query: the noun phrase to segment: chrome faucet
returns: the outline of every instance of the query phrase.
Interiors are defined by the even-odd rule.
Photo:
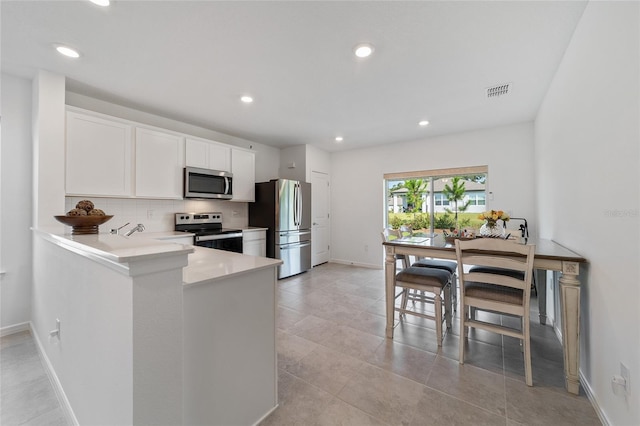
[[[114,228],[110,229],[110,234],[114,234],[118,235],[120,230],[126,226],[130,224],[130,222],[125,223],[125,224],[118,228]]]
[[[136,232],[141,232],[145,230],[145,228],[143,224],[139,223],[139,224],[124,234],[125,236],[129,236]]]

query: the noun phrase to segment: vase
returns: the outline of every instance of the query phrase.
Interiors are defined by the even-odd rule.
[[[491,224],[489,222],[485,222],[480,228],[479,232],[481,237],[490,237],[492,238],[503,237],[504,233],[504,228],[496,223],[495,222]]]

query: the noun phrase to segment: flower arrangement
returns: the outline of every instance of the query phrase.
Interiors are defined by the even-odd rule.
[[[497,225],[497,220],[503,220],[503,222],[507,222],[510,218],[508,214],[501,210],[491,210],[480,213],[478,216],[478,219],[485,220],[489,228],[495,228]]]

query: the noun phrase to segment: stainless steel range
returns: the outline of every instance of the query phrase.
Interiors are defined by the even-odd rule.
[[[204,247],[242,253],[243,249],[242,244],[242,230],[238,229],[230,229],[222,227],[222,214],[219,212],[211,212],[207,213],[175,213],[175,231],[195,233],[194,241],[194,245]]]

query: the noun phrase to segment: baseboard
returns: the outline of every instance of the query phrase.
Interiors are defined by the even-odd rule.
[[[13,325],[0,328],[0,337],[2,337],[20,332],[29,330],[31,329],[30,324],[29,322],[22,322],[24,323],[15,324]]]
[[[76,426],[80,425],[72,409],[69,401],[67,397],[48,357],[36,333],[33,328],[33,324],[29,323],[30,328],[38,349],[41,360],[46,373],[51,383],[64,415],[67,420],[67,423]]]
[[[265,419],[279,407],[279,404],[276,404],[276,405],[260,418],[253,426],[256,426],[263,422]]]
[[[346,260],[332,259],[329,261],[332,263],[342,264],[345,265],[362,267],[372,269],[379,269],[377,270],[384,269],[379,266],[374,264],[360,263]]]
[[[579,379],[587,397],[591,403],[599,418],[603,425],[607,426],[611,425],[611,423],[604,412],[603,412],[593,391],[590,385],[583,374],[581,370],[579,372]]]

